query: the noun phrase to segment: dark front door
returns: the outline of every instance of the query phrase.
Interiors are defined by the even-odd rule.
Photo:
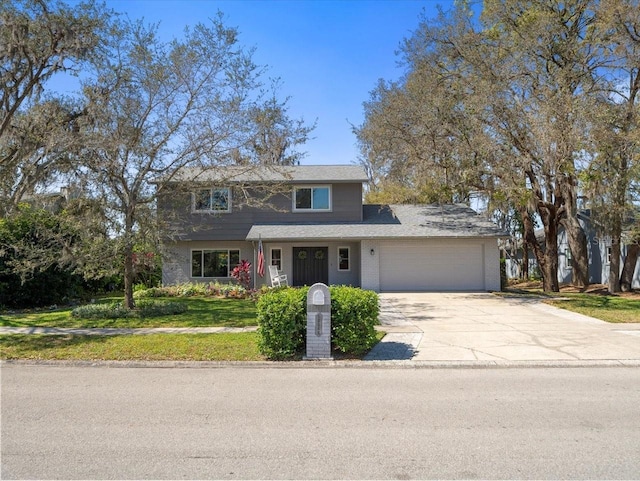
[[[328,284],[328,247],[293,247],[293,286],[313,285],[318,282]]]

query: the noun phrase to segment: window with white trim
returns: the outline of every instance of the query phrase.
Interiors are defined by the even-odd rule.
[[[270,256],[271,261],[271,265],[275,265],[280,272],[282,269],[282,250],[279,248],[272,248],[271,251],[271,258]]]
[[[293,211],[331,211],[331,190],[330,186],[299,186],[294,188],[293,199]]]
[[[191,277],[196,278],[214,278],[219,277],[223,278],[230,277],[231,272],[240,262],[240,250],[191,250]]]
[[[571,269],[572,267],[572,257],[571,250],[568,248],[566,248],[564,252],[565,256],[565,266],[567,269]]]
[[[231,212],[231,192],[230,188],[209,188],[207,189],[201,189],[194,193],[193,196],[192,210],[195,212],[208,212],[227,213]]]
[[[338,271],[350,271],[350,247],[338,247]]]
[[[612,254],[612,248],[611,246],[607,246],[606,249],[606,263],[608,266],[611,262]]]

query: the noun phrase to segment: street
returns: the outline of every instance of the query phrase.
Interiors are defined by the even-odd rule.
[[[551,479],[640,479],[640,370],[630,367],[474,369],[249,367],[179,368],[1,364],[2,479],[412,479],[416,478]]]

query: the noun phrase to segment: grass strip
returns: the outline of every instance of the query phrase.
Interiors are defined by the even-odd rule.
[[[563,294],[566,299],[545,300],[545,302],[551,305],[612,323],[636,323],[640,322],[640,300],[614,296],[581,294]]]
[[[266,360],[257,347],[258,337],[257,332],[243,333],[188,334],[160,334],[109,336],[43,335],[24,334],[0,335],[0,360],[84,360],[179,361],[262,361]],[[361,359],[361,355],[357,357],[334,353],[335,359]],[[384,336],[385,332],[375,332],[379,342]]]
[[[0,336],[0,358],[4,360],[17,359],[42,360],[123,360],[156,361],[165,360],[188,361],[258,361],[266,359],[259,353],[257,346],[257,333],[186,334],[163,334],[112,336],[88,336],[6,335]]]

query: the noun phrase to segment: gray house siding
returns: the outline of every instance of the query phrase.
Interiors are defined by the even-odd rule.
[[[602,251],[603,245],[596,237],[594,232],[584,225],[581,219],[588,240],[587,245],[587,249],[589,261],[589,283],[601,283],[603,278]],[[572,275],[571,256],[566,231],[561,228],[558,233],[558,282],[563,283],[572,283]]]
[[[593,284],[608,284],[610,271],[609,252],[611,244],[605,239],[601,238],[586,219],[581,216],[580,221],[587,237],[587,247],[589,263],[589,282]],[[558,282],[562,284],[572,282],[572,269],[570,261],[570,251],[566,231],[560,227],[558,234]],[[522,261],[522,252],[520,249],[514,258],[506,258],[506,269],[507,277],[514,279],[520,277]],[[636,265],[631,288],[640,288],[640,258]],[[533,252],[529,252],[529,273],[532,274],[539,268]],[[620,268],[622,272],[627,252],[627,245],[622,245],[621,250],[621,257]]]
[[[240,249],[240,259],[248,260],[252,265],[252,277],[257,288],[263,285],[271,286],[267,266],[272,265],[272,249],[281,249],[282,273],[287,274],[291,284],[295,282],[293,275],[293,247],[328,247],[329,284],[360,286],[360,242],[305,242],[301,241],[293,243],[273,242],[263,242],[263,249],[265,257],[265,275],[261,278],[257,273],[257,243],[232,241],[180,241],[165,245],[165,258],[163,268],[163,285],[169,285],[190,282],[229,282],[230,278],[226,277],[214,278],[191,277],[191,254],[193,250],[215,250]],[[349,248],[349,270],[339,270],[338,256],[339,248]]]
[[[281,242],[263,242],[263,249],[265,253],[265,261],[266,265],[270,265],[272,261],[271,256],[272,249],[281,249],[282,255],[282,272],[288,276],[289,283],[293,285],[297,281],[294,276],[293,267],[293,247],[328,247],[328,264],[329,284],[342,285],[349,285],[358,287],[361,285],[360,276],[360,242],[343,242],[339,241],[333,242],[317,242],[311,241]],[[349,248],[350,265],[348,271],[343,271],[339,270],[338,261],[338,249],[343,247]],[[256,275],[256,286],[266,285],[269,286],[270,282],[268,274],[268,270],[265,266],[265,275],[263,279]]]
[[[174,234],[179,240],[232,240],[245,239],[252,226],[257,223],[262,224],[320,222],[362,222],[362,183],[331,184],[331,212],[316,212],[310,211],[298,212],[294,211],[292,198],[293,186],[286,189],[286,193],[269,194],[253,189],[242,190],[238,187],[233,188],[231,196],[231,213],[197,213],[191,211],[191,193],[182,193],[176,198],[166,194],[160,197],[158,207],[162,217],[170,224],[175,225]]]

